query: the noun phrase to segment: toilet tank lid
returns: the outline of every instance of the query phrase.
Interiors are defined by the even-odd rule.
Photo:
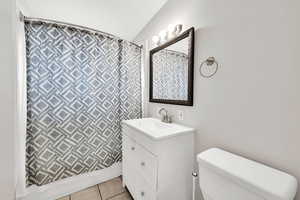
[[[236,182],[245,186],[253,191],[258,193],[267,199],[278,200],[292,200],[296,194],[297,188],[297,180],[292,176],[286,173],[256,162],[231,153],[225,151],[217,148],[213,148],[198,154],[197,158],[199,165],[208,168],[224,175]],[[200,179],[201,177],[201,171],[200,173]]]

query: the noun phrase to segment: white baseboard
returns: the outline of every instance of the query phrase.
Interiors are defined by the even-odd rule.
[[[54,200],[59,198],[92,186],[119,176],[121,175],[122,168],[120,163],[116,163],[110,167],[100,170],[68,178],[61,180],[42,186],[32,186],[26,189],[25,193],[17,195],[17,200]]]

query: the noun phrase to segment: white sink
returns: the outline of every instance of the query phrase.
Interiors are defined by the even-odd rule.
[[[162,122],[158,119],[154,118],[141,118],[143,119],[125,120],[121,122],[139,131],[152,138],[157,140],[166,138],[176,136],[180,134],[190,133],[194,131],[194,129],[192,128],[173,123],[170,124]]]

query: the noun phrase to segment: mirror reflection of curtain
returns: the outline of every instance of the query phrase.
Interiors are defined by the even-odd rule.
[[[184,53],[171,50],[164,49],[157,52],[153,55],[153,98],[161,99],[182,100],[187,100],[188,87],[188,56]]]
[[[121,131],[120,122],[124,119],[140,118],[142,114],[141,97],[141,48],[120,40],[103,35],[95,35],[88,32],[59,25],[46,23],[25,22],[26,36],[27,74],[27,117],[26,162],[27,185],[42,185],[68,177],[108,167],[117,162],[121,161]]]

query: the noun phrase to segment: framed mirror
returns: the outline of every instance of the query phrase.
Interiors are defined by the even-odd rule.
[[[181,105],[189,106],[193,106],[193,85],[194,63],[194,28],[192,27],[175,38],[162,45],[155,48],[150,51],[150,102]]]

